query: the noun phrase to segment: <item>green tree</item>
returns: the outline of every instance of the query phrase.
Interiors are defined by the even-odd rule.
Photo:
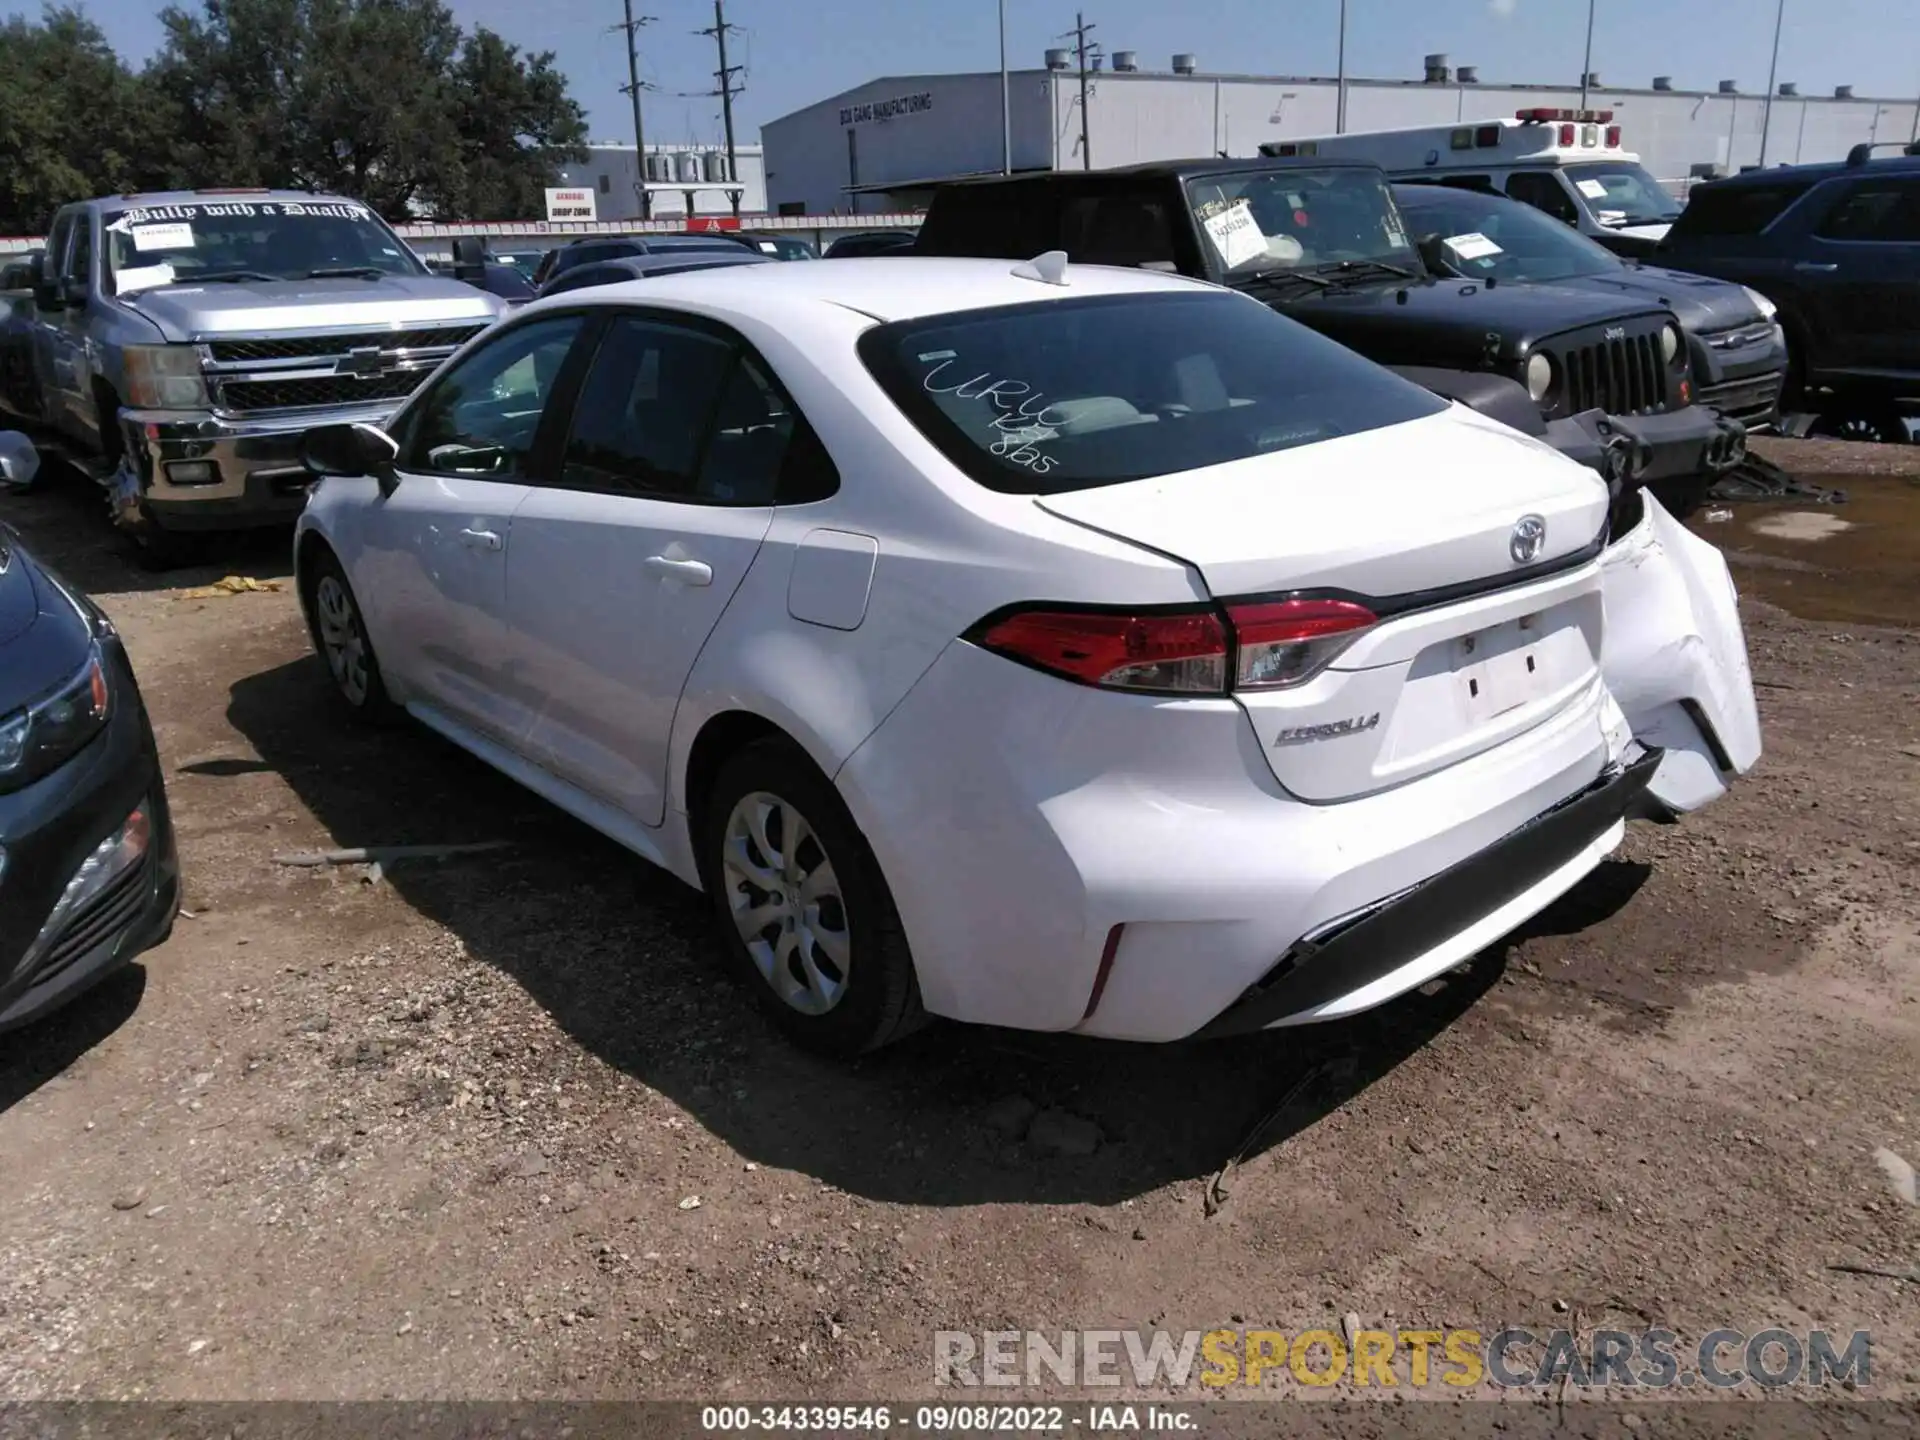
[[[142,83],[111,48],[100,28],[73,6],[49,6],[38,23],[17,15],[0,22],[0,233],[42,233],[57,206],[78,198],[130,188],[145,180],[152,132]]]
[[[561,161],[583,158],[584,118],[547,53],[525,56],[484,28],[466,37],[442,0],[204,0],[198,13],[173,6],[161,13],[168,38],[144,77],[173,137],[171,171],[177,184],[274,185],[351,194],[397,221],[429,212],[474,219],[516,218],[536,211],[540,191]]]

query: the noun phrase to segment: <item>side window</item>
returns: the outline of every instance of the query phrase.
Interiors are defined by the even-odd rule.
[[[93,246],[91,217],[83,212],[74,218],[73,241],[63,273],[67,279],[89,284]]]
[[[1906,181],[1890,179],[1855,185],[1838,202],[1816,229],[1819,237],[1836,240],[1875,242],[1920,242],[1920,180]]]
[[[1575,202],[1562,183],[1558,174],[1550,171],[1516,171],[1507,176],[1506,191],[1510,197],[1530,205],[1570,225],[1578,225],[1579,214]]]
[[[733,348],[722,340],[691,330],[626,316],[609,325],[591,364],[575,407],[560,480],[567,487],[620,494],[691,498],[699,472],[703,443],[732,367]]]
[[[1119,194],[1069,199],[1062,208],[1062,230],[1067,239],[1066,248],[1075,259],[1084,263],[1177,270],[1174,232],[1165,207],[1160,201],[1142,196]]]
[[[45,276],[50,282],[63,274],[66,248],[72,232],[73,218],[71,214],[58,216],[49,235],[40,263],[44,268]]]
[[[788,398],[757,361],[732,344],[706,333],[637,317],[616,320],[607,331],[582,386],[566,448],[561,484],[599,492],[724,505],[761,506],[823,498],[837,488],[838,478],[822,445]]]
[[[566,314],[515,327],[470,354],[438,379],[410,418],[402,444],[403,468],[424,472],[501,479],[525,479],[542,418],[567,355],[584,322],[584,316]]]

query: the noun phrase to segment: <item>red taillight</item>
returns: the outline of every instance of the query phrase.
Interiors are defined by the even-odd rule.
[[[1321,670],[1367,628],[1377,623],[1377,616],[1363,604],[1339,599],[1295,599],[1230,605],[1228,612],[1237,645],[1235,689],[1269,689],[1296,685]]]
[[[1576,127],[1570,123],[1559,126],[1559,144],[1563,147],[1573,147],[1576,142]]]
[[[1145,613],[1035,609],[1013,611],[978,628],[968,636],[982,647],[1062,677],[1104,688],[1167,694],[1224,695],[1231,689],[1274,689],[1296,685],[1318,673],[1367,628],[1377,623],[1377,616],[1362,603],[1339,599],[1291,599],[1229,603],[1224,624],[1216,610],[1199,608]]]
[[[1219,617],[1211,608],[1149,613],[1032,609],[1008,614],[985,627],[976,638],[983,647],[1051,672],[1095,686],[1149,692],[1220,695],[1226,691],[1228,637]]]
[[[1604,138],[1606,147],[1611,148],[1618,148],[1621,142],[1622,131],[1620,126],[1614,125],[1606,127]]]

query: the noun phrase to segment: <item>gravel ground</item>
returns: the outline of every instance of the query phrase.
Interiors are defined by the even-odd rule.
[[[1830,1270],[1832,1264],[1920,1265],[1920,1217],[1874,1160],[1881,1147],[1920,1163],[1920,640],[1911,629],[1800,620],[1759,598],[1744,602],[1768,751],[1758,772],[1724,803],[1678,827],[1634,827],[1623,849],[1565,901],[1443,982],[1353,1022],[1205,1046],[1145,1048],[946,1026],[850,1069],[784,1047],[720,975],[698,899],[425,732],[363,733],[339,725],[290,593],[195,594],[225,570],[285,578],[280,538],[232,551],[219,568],[157,578],[127,568],[73,495],[0,498],[0,513],[102,600],[126,636],[155,718],[183,848],[187,912],[169,943],[70,1011],[0,1044],[0,1398],[910,1397],[929,1393],[934,1330],[1326,1325],[1608,1327],[1873,1330],[1875,1394],[1920,1396],[1920,1285]],[[280,867],[276,853],[336,846],[497,840],[513,848],[387,872]],[[1769,451],[1812,477],[1919,470],[1920,452],[1808,443]],[[1206,1202],[1214,1172],[1252,1139],[1214,1215]]]

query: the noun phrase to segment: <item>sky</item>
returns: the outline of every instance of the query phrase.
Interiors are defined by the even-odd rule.
[[[746,66],[735,106],[736,139],[749,144],[762,123],[877,77],[998,68],[997,0],[725,0],[731,63]],[[1214,0],[1204,5],[1152,0],[1006,0],[1008,65],[1031,68],[1073,23],[1076,2],[1105,50],[1137,50],[1143,68],[1165,70],[1174,51],[1195,52],[1201,72],[1335,74],[1340,0]],[[1482,82],[1578,82],[1586,33],[1588,0],[1347,0],[1349,76],[1417,79],[1426,52],[1447,52],[1453,64],[1477,64]],[[1592,66],[1604,82],[1645,87],[1654,74],[1672,74],[1677,88],[1713,88],[1720,79],[1737,79],[1744,94],[1766,91],[1776,0],[1596,0]],[[1861,97],[1906,98],[1920,94],[1920,0],[1786,0],[1778,79],[1797,82],[1803,94],[1831,93],[1834,84],[1852,83]],[[527,50],[552,50],[589,118],[592,139],[632,142],[622,37],[612,29],[622,19],[621,0],[448,0],[463,26],[486,25]],[[635,14],[655,17],[639,31],[646,123],[649,143],[704,143],[721,137],[720,103],[714,94],[715,43],[697,31],[715,24],[713,0],[633,0]],[[156,0],[84,0],[86,9],[130,61],[143,62],[160,40]]]

